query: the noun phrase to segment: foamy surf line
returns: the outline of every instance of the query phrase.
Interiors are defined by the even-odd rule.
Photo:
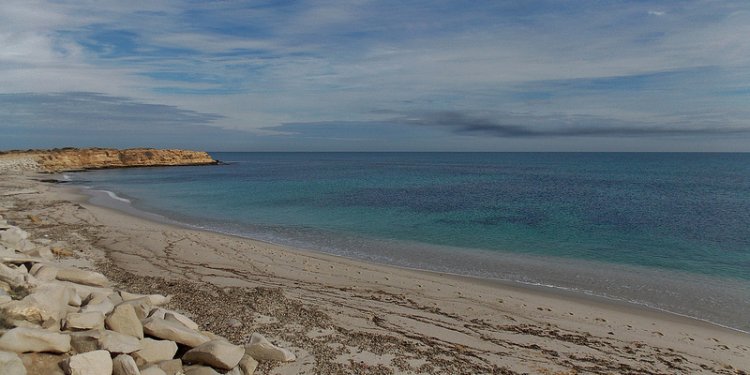
[[[115,193],[111,191],[105,190],[93,190],[95,191],[102,192],[104,193],[111,198],[122,202],[130,204],[132,203],[130,200],[119,196]]]

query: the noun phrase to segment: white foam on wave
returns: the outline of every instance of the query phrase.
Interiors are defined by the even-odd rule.
[[[96,190],[106,194],[111,198],[115,200],[116,200],[130,204],[131,202],[130,200],[119,196],[113,192],[106,190]]]
[[[65,181],[70,181],[73,179],[67,174],[63,174],[62,176],[62,180]]]

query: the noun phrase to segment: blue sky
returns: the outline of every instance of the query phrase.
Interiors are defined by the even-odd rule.
[[[0,149],[62,146],[173,147],[241,151],[750,151],[750,1],[438,1],[125,1],[5,0],[0,5]]]

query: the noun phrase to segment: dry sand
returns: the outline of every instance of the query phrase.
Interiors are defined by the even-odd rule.
[[[297,353],[298,361],[288,364],[263,363],[258,374],[515,374],[622,374],[743,374],[750,370],[750,335],[687,318],[628,305],[580,297],[545,289],[524,287],[385,266],[268,244],[248,239],[160,224],[91,205],[71,188],[37,181],[50,176],[0,174],[0,214],[36,235],[64,241],[81,257],[91,259],[109,278],[134,291],[176,295],[171,307],[183,310],[204,327],[239,343],[249,340],[249,334],[257,330]]]

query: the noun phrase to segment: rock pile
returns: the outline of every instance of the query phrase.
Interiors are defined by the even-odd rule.
[[[61,265],[56,259],[48,240],[31,240],[28,233],[8,223],[0,217],[0,374],[9,375],[44,374],[97,375],[182,375],[217,374],[246,375],[253,374],[259,361],[295,361],[295,355],[290,351],[276,346],[256,332],[244,347],[210,332],[204,331],[187,316],[164,308],[171,296],[135,294],[113,288],[105,276],[97,272]]]

